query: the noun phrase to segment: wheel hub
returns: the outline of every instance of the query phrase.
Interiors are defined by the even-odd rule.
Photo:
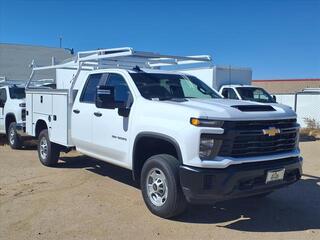
[[[42,159],[46,159],[48,154],[48,144],[46,138],[43,137],[40,141],[40,155]]]
[[[15,133],[14,129],[10,129],[9,138],[10,143],[13,145],[14,143],[14,139]]]
[[[152,168],[154,169],[151,169],[147,176],[147,190],[148,196],[150,200],[154,205],[158,206],[162,206],[166,202],[168,194],[168,191],[166,178],[164,174],[161,170],[157,168]]]

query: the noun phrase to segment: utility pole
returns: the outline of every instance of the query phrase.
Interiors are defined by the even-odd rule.
[[[231,65],[229,63],[229,85],[231,85]]]
[[[62,48],[62,36],[59,36],[59,47]]]

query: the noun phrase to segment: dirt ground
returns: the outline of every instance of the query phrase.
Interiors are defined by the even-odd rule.
[[[41,165],[37,157],[37,152],[33,149],[15,151],[6,146],[0,146],[0,239],[6,240],[13,239],[124,239],[229,239],[320,239],[320,141],[300,143],[304,159],[304,175],[302,180],[288,188],[282,189],[261,200],[236,200],[217,204],[213,206],[191,206],[185,214],[175,219],[169,220],[162,219],[151,214],[145,206],[139,189],[131,179],[130,172],[101,161],[82,156],[75,152],[61,155],[61,165],[57,168],[48,168]]]

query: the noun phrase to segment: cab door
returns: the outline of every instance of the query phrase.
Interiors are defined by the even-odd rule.
[[[4,107],[7,99],[7,95],[6,90],[5,88],[1,88],[0,91],[0,131],[1,133],[5,133],[5,114]]]
[[[92,140],[94,145],[95,151],[99,158],[122,166],[128,166],[129,139],[130,123],[130,112],[128,117],[123,117],[118,114],[118,109],[105,109],[94,107],[92,126]],[[115,97],[116,101],[125,102],[131,107],[133,100],[132,95],[124,76],[117,73],[109,73],[106,83],[106,86],[110,86],[114,87]]]
[[[72,108],[71,117],[71,136],[73,143],[79,151],[92,156],[94,144],[92,133],[92,124],[93,114],[95,110],[95,102],[96,88],[106,76],[100,73],[98,74],[90,74],[85,82],[81,93],[78,93]]]

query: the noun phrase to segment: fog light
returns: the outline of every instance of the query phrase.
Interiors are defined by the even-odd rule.
[[[222,139],[218,139],[216,138],[218,137],[213,134],[209,134],[203,133],[200,138],[199,155],[200,159],[203,160],[214,160],[214,159],[218,154],[222,145],[223,141]]]
[[[199,157],[202,159],[208,159],[212,154],[213,153],[215,140],[213,139],[201,138],[200,141]]]

